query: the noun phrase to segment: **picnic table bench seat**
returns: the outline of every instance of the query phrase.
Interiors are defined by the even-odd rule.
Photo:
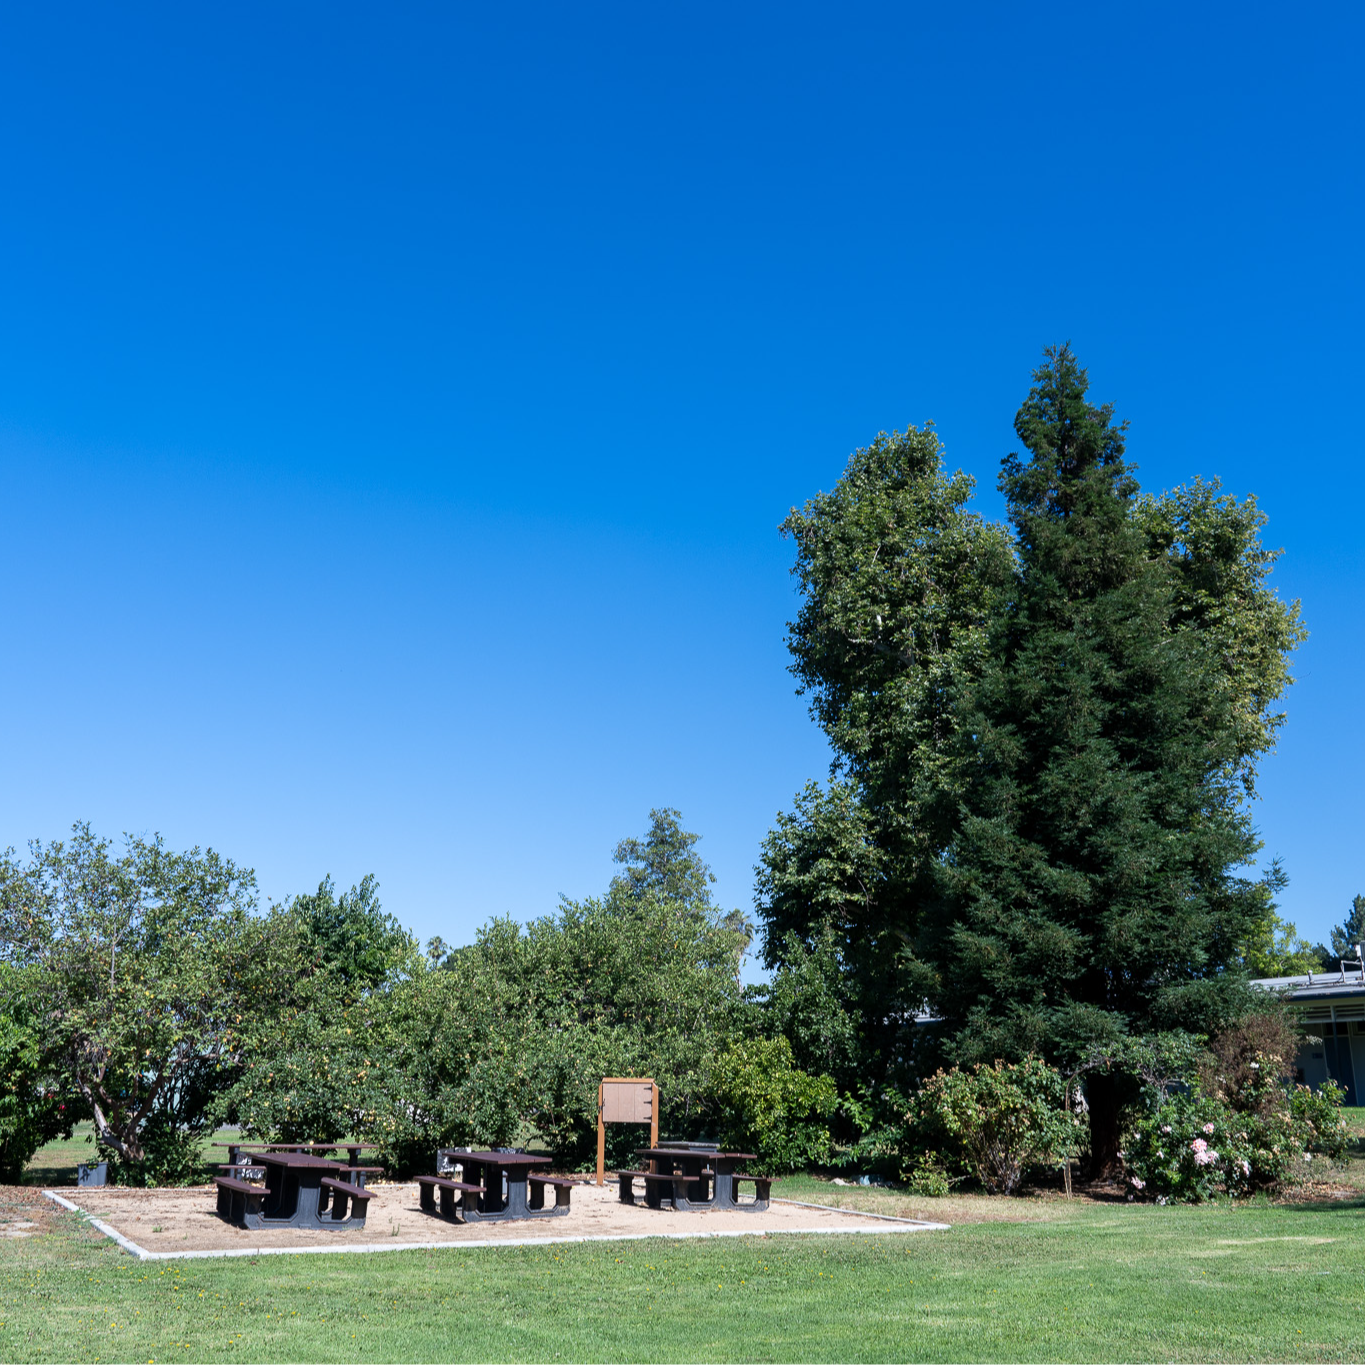
[[[334,1222],[346,1221],[348,1214],[348,1204],[355,1205],[354,1216],[362,1225],[365,1219],[368,1201],[375,1196],[371,1192],[358,1185],[332,1177],[323,1177],[320,1182],[322,1189],[330,1191],[330,1207],[331,1217]]]
[[[531,1209],[539,1210],[545,1208],[545,1190],[547,1186],[553,1187],[555,1194],[555,1207],[570,1208],[571,1189],[579,1182],[569,1178],[530,1174],[527,1178],[529,1190],[529,1205]]]
[[[342,1165],[338,1168],[352,1177],[360,1176],[353,1181],[363,1189],[365,1185],[365,1176],[370,1175],[384,1175],[385,1167],[372,1165],[367,1166],[357,1165]]]
[[[217,1210],[219,1215],[237,1223],[243,1223],[248,1213],[258,1215],[262,1212],[263,1201],[268,1191],[264,1185],[257,1185],[229,1176],[219,1176],[214,1178],[217,1189]]]
[[[423,1210],[430,1213],[436,1213],[436,1191],[440,1191],[440,1214],[453,1220],[456,1216],[457,1206],[454,1198],[459,1195],[461,1208],[472,1207],[479,1196],[486,1192],[484,1186],[458,1181],[442,1176],[423,1175],[415,1178],[419,1188],[420,1205]]]
[[[679,1184],[686,1185],[690,1178],[682,1174],[650,1172],[645,1170],[622,1170],[617,1172],[619,1184],[619,1202],[632,1205],[636,1202],[633,1185],[635,1178],[644,1182],[645,1202],[652,1207],[657,1207],[666,1187],[671,1195]]]
[[[735,1194],[738,1195],[738,1185],[742,1182],[752,1182],[755,1187],[755,1200],[766,1204],[770,1199],[772,1177],[752,1175],[734,1174],[731,1179],[735,1187]]]

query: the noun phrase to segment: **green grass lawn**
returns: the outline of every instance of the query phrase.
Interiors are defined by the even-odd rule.
[[[0,1359],[29,1361],[668,1360],[1357,1360],[1365,1358],[1360,1286],[1365,1279],[1365,1198],[1325,1205],[1176,1208],[1054,1200],[1018,1201],[1029,1222],[968,1222],[945,1232],[879,1236],[765,1237],[703,1242],[659,1241],[375,1254],[139,1263],[99,1237],[75,1215],[54,1215],[45,1234],[0,1244]],[[892,1206],[897,1196],[860,1190],[858,1198]],[[800,1197],[813,1192],[795,1181],[790,1191]],[[12,1206],[0,1216],[36,1216]]]

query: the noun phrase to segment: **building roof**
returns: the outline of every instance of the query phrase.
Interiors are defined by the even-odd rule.
[[[1277,993],[1292,1002],[1322,1001],[1326,1002],[1365,999],[1365,972],[1348,958],[1336,972],[1316,972],[1305,975],[1259,979],[1251,982],[1252,986]]]

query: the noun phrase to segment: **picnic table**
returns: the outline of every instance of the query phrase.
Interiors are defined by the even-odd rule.
[[[455,1219],[457,1194],[459,1214],[468,1222],[532,1219],[568,1215],[572,1180],[534,1174],[535,1168],[551,1165],[551,1157],[510,1151],[454,1151],[443,1149],[437,1162],[440,1170],[442,1160],[454,1156],[462,1166],[462,1180],[457,1182],[442,1175],[417,1177],[424,1211],[436,1213],[435,1195],[441,1193],[441,1215]],[[554,1206],[545,1207],[546,1188],[555,1190]],[[451,1169],[448,1161],[443,1169]]]
[[[359,1168],[303,1151],[251,1151],[249,1163],[237,1162],[227,1168],[234,1174],[216,1177],[219,1214],[251,1230],[274,1227],[340,1230],[364,1226],[368,1202],[373,1197],[354,1176],[380,1168]],[[251,1184],[240,1176],[258,1171],[264,1175],[264,1185]]]
[[[642,1180],[646,1205],[657,1210],[667,1198],[679,1212],[705,1211],[710,1209],[760,1212],[769,1207],[771,1180],[764,1177],[741,1174],[737,1166],[758,1159],[753,1153],[721,1152],[715,1144],[666,1144],[637,1150],[636,1155],[648,1161],[648,1169],[618,1172],[620,1202],[634,1204],[634,1180]],[[754,1182],[755,1198],[740,1202],[737,1188],[740,1182]]]
[[[273,1144],[245,1141],[230,1142],[214,1142],[212,1146],[228,1148],[229,1164],[235,1165],[240,1163],[240,1153],[255,1151],[300,1152],[327,1153],[345,1149],[352,1167],[358,1166],[361,1150],[378,1150],[378,1144],[349,1142],[313,1143],[302,1142]]]
[[[382,1173],[383,1167],[358,1165],[362,1150],[378,1150],[378,1144],[346,1142],[322,1143],[283,1143],[273,1144],[240,1141],[236,1142],[217,1142],[211,1145],[228,1148],[229,1163],[222,1163],[224,1169],[244,1173],[243,1179],[263,1179],[265,1172],[258,1162],[252,1160],[252,1153],[273,1152],[292,1152],[326,1154],[345,1149],[348,1159],[345,1169],[360,1188],[364,1189],[367,1174]]]

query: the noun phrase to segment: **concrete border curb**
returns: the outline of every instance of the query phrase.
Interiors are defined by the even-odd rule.
[[[425,1250],[452,1250],[650,1240],[689,1240],[767,1236],[808,1235],[882,1235],[893,1232],[948,1230],[951,1225],[809,1204],[797,1205],[851,1216],[879,1218],[900,1225],[894,1228],[832,1227],[782,1229],[776,1232],[744,1229],[686,1232],[657,1232],[571,1236],[486,1239],[463,1241],[385,1243],[336,1246],[281,1247],[160,1252],[143,1248],[107,1224],[85,1212],[78,1205],[52,1191],[44,1189],[43,1195],[67,1210],[81,1214],[94,1227],[140,1261],[241,1258],[278,1255],[355,1254]],[[799,1201],[773,1201],[796,1205]]]

